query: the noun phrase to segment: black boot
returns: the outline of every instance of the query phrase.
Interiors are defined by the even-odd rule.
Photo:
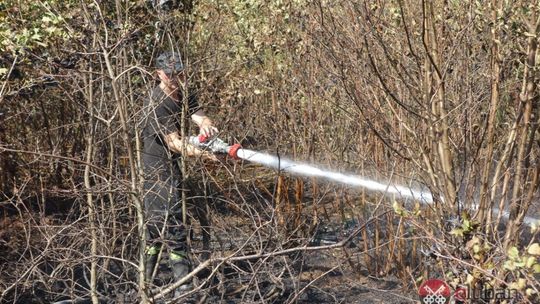
[[[158,255],[159,251],[160,250],[155,247],[149,247],[147,250],[146,254],[145,267],[145,278],[146,282],[151,283],[153,283],[153,276],[154,270],[158,261]]]
[[[178,281],[182,279],[191,272],[191,263],[186,253],[182,252],[172,251],[170,255],[170,266],[173,273],[175,281]],[[177,288],[175,291],[175,298],[191,290],[193,286],[192,285],[192,280],[190,279],[185,283]]]

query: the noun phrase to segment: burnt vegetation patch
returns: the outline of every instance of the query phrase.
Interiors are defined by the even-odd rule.
[[[441,279],[454,291],[466,287],[486,303],[490,290],[513,295],[507,303],[539,303],[540,247],[538,229],[540,180],[538,38],[540,34],[540,7],[530,1],[491,1],[489,5],[480,2],[391,0],[371,1],[267,1],[46,1],[5,1],[0,6],[0,252],[0,303],[175,303],[186,301],[209,303],[411,303],[419,300],[417,289],[429,279]],[[430,194],[430,200],[418,201],[404,196],[331,182],[320,177],[291,175],[281,168],[267,168],[245,159],[218,157],[217,161],[186,157],[182,172],[183,203],[188,211],[192,289],[174,299],[174,289],[183,283],[174,279],[167,265],[170,254],[164,249],[153,284],[142,278],[145,230],[142,128],[148,112],[143,103],[157,82],[152,64],[159,53],[173,50],[182,55],[186,76],[186,97],[195,93],[201,106],[212,116],[224,142],[346,174],[353,174],[387,186],[396,185]],[[196,135],[198,131],[185,116],[183,135]]]

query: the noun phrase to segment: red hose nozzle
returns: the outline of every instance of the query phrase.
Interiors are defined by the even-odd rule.
[[[202,143],[206,142],[209,138],[208,136],[202,134],[201,133],[198,137],[199,142]]]
[[[239,144],[235,144],[231,146],[230,147],[228,153],[229,156],[234,159],[239,159],[238,155],[237,154],[238,150],[241,149],[241,145]]]

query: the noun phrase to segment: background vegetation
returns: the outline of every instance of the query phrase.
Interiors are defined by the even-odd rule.
[[[141,209],[140,136],[144,100],[155,83],[151,61],[160,51],[175,48],[184,54],[192,87],[228,142],[242,142],[243,146],[385,181],[430,190],[435,203],[425,205],[308,178],[293,177],[242,162],[207,163],[197,159],[187,160],[187,179],[197,180],[204,191],[212,224],[204,229],[194,220],[195,231],[210,231],[211,243],[194,240],[195,258],[212,256],[201,261],[195,293],[220,299],[232,297],[241,302],[306,302],[310,290],[337,272],[346,278],[397,277],[403,290],[415,290],[422,281],[436,276],[456,287],[461,284],[480,289],[490,287],[518,290],[521,303],[537,303],[540,271],[537,220],[540,169],[538,36],[540,32],[540,4],[536,1],[428,1],[386,0],[372,1],[236,0],[170,1],[171,9],[158,8],[150,1],[5,1],[0,2],[0,198],[1,301],[21,303],[83,298],[121,302],[151,302],[170,293],[170,284],[155,292],[139,276],[143,219]],[[320,230],[348,231],[335,245],[320,245]],[[324,257],[325,270],[306,279],[311,260]]]

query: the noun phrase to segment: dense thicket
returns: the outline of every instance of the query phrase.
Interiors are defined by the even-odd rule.
[[[91,297],[94,302],[114,291],[146,302],[153,297],[139,274],[144,220],[141,210],[140,135],[144,101],[155,82],[152,63],[159,51],[175,49],[183,53],[192,90],[197,90],[200,101],[222,131],[222,138],[252,148],[419,189],[429,189],[435,202],[425,205],[311,179],[298,179],[241,162],[206,163],[200,160],[187,160],[186,179],[196,180],[208,199],[212,220],[212,259],[207,261],[212,277],[225,265],[244,262],[236,278],[222,273],[220,284],[235,282],[259,293],[243,293],[241,302],[297,301],[319,277],[306,284],[301,279],[302,246],[312,243],[323,223],[357,223],[361,246],[331,263],[341,265],[345,258],[355,271],[363,269],[376,276],[397,275],[405,286],[416,286],[430,276],[480,289],[488,285],[517,291],[526,303],[538,301],[539,249],[537,235],[538,186],[540,176],[538,38],[540,31],[540,4],[536,1],[430,1],[386,0],[374,1],[230,0],[170,1],[167,8],[153,5],[158,1],[50,1],[2,1],[0,23],[0,198],[1,300],[16,302],[31,298]],[[212,281],[202,279],[197,293],[213,288]],[[184,134],[198,132],[190,126]],[[282,286],[291,281],[292,291]]]

